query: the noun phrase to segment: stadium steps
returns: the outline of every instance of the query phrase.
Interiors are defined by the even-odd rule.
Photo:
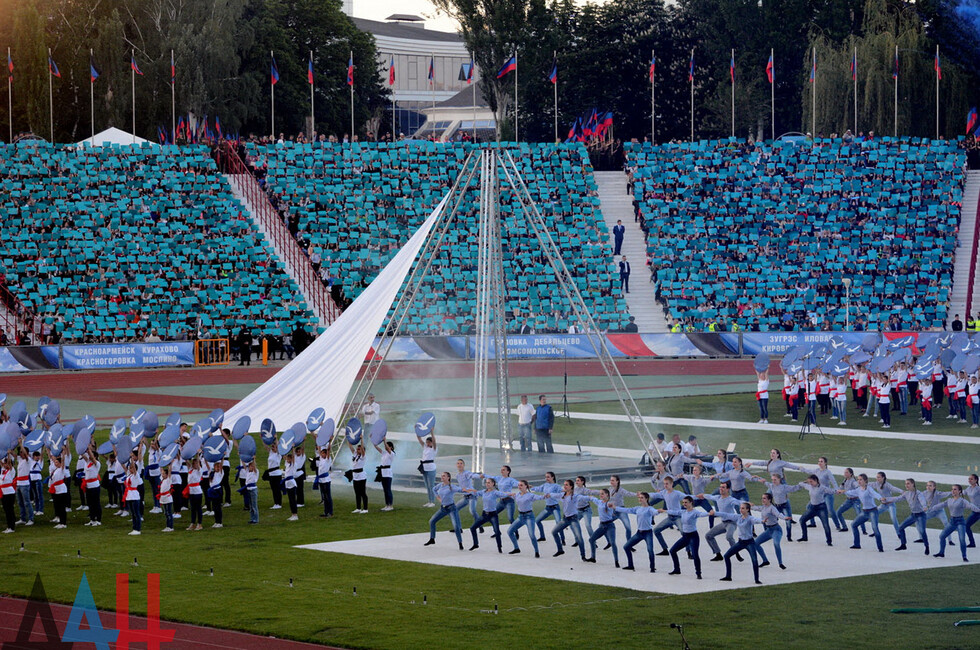
[[[318,318],[320,327],[325,327],[332,323],[340,312],[329,293],[317,276],[309,262],[306,254],[279,219],[277,214],[262,189],[246,191],[246,184],[258,184],[251,174],[223,174],[232,190],[233,196],[244,206],[250,217],[273,247],[279,261],[294,280],[303,294],[306,304]],[[255,205],[250,196],[261,196],[266,205]]]
[[[643,233],[634,217],[631,195],[627,191],[628,186],[626,174],[622,172],[595,172],[602,214],[608,229],[611,246],[613,241],[612,230],[618,220],[622,220],[626,229],[622,251],[631,263],[631,293],[625,295],[629,314],[635,317],[640,333],[663,333],[668,331],[663,309],[655,300],[655,286],[645,265],[646,259],[646,244]],[[618,258],[614,258],[616,264],[615,277],[618,278]]]
[[[963,322],[967,320],[966,308],[970,282],[971,256],[973,248],[978,206],[980,198],[980,171],[971,171],[967,172],[964,191],[955,267],[953,271],[953,284],[950,301],[949,314],[950,323],[955,314],[960,314]],[[969,301],[973,312],[980,310],[980,283],[974,278],[972,299]],[[980,263],[976,269],[980,273]]]

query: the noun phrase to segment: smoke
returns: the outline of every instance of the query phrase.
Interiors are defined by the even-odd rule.
[[[965,26],[969,26],[972,30],[974,37],[980,38],[980,1],[976,0],[959,0],[954,8],[954,12],[961,20]]]

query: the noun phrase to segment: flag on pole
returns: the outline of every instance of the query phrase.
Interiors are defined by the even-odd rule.
[[[768,60],[766,67],[766,72],[768,81],[771,85],[774,81],[774,63],[772,53]]]
[[[271,85],[275,85],[279,80],[279,73],[277,65],[274,56],[272,56],[271,67]]]
[[[812,62],[810,74],[809,79],[809,83],[815,83],[815,77],[817,66],[815,49],[814,49]]]
[[[655,55],[652,55],[650,64],[649,69],[649,81],[652,83],[655,77],[655,72],[656,62]]]
[[[14,74],[14,65],[10,56],[9,50],[8,53],[8,58],[7,62],[8,72],[8,82],[11,83],[13,82]]]
[[[974,105],[969,111],[967,115],[967,119],[966,134],[969,135],[977,123],[977,109]]]
[[[61,78],[61,74],[55,62],[51,56],[49,56],[49,74],[55,77]]]
[[[171,53],[171,64],[170,68],[171,74],[171,84],[175,86],[176,75],[176,71],[173,50]]]
[[[308,70],[307,75],[309,85],[314,85],[314,75],[313,66],[312,53],[308,62]]]
[[[353,86],[354,82],[354,67],[352,55],[349,58],[347,70],[347,85]]]
[[[549,73],[548,79],[552,84],[556,84],[558,79],[558,69],[557,58],[553,59],[553,64]]]
[[[896,49],[894,60],[893,75],[893,79],[898,79],[899,75],[899,65],[898,50]]]
[[[100,73],[94,63],[94,58],[90,54],[90,80],[92,84],[100,77]]]
[[[498,79],[502,78],[511,72],[516,71],[517,67],[516,57],[513,54],[503,65],[498,71],[496,75]]]
[[[731,80],[734,84],[735,78],[735,66],[734,55],[732,52],[730,60],[730,74]]]
[[[221,125],[220,124],[220,120],[218,116],[216,116],[215,119],[215,128],[218,138],[220,139],[223,137]]]
[[[466,73],[466,80],[467,84],[471,84],[473,80],[474,62],[472,58],[467,68]]]
[[[131,56],[131,69],[137,74],[143,76],[144,73],[142,72],[137,63],[135,60],[134,56]]]
[[[694,57],[693,51],[689,63],[689,72],[688,81],[693,83],[694,77]]]
[[[934,67],[937,77],[937,79],[942,80],[942,72],[939,52],[937,51],[935,55],[934,63]]]
[[[856,80],[857,70],[856,55],[855,51],[852,55],[852,60],[850,65],[850,69],[852,81]]]
[[[430,57],[430,59],[427,78],[430,85],[434,85],[434,79],[435,75],[434,68],[434,57]]]
[[[390,86],[394,86],[396,78],[395,67],[395,62],[393,54],[390,60],[389,69],[388,82]]]

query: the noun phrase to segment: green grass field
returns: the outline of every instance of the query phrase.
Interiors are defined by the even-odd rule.
[[[149,515],[141,538],[128,537],[129,521],[106,512],[102,528],[84,528],[85,513],[72,512],[68,530],[55,531],[46,523],[0,537],[4,594],[29,595],[36,572],[41,573],[49,599],[70,604],[84,571],[99,607],[113,609],[115,573],[130,573],[132,612],[145,612],[145,572],[161,573],[161,615],[168,619],[354,648],[411,648],[456,647],[516,641],[527,647],[668,647],[680,642],[670,622],[683,623],[692,647],[765,647],[814,648],[856,644],[876,648],[961,648],[979,645],[976,628],[954,628],[952,623],[970,614],[890,615],[893,607],[940,607],[978,604],[973,594],[980,570],[971,565],[683,596],[661,595],[569,582],[294,549],[293,545],[421,532],[432,511],[420,508],[424,495],[396,492],[396,511],[380,514],[380,491],[371,490],[372,514],[349,515],[354,505],[350,486],[342,478],[334,481],[335,518],[319,519],[317,500],[309,491],[298,522],[287,522],[288,509],[270,512],[271,496],[265,484],[260,485],[261,525],[248,527],[238,494],[226,512],[226,527],[187,532],[188,519],[177,520],[175,533],[162,534],[162,515]],[[925,461],[919,470],[961,474],[968,464],[980,463],[980,455],[973,446],[838,437],[800,442],[795,435],[707,429],[696,432],[705,448],[735,442],[746,457],[763,457],[771,446],[780,446],[786,457],[812,464],[817,455],[828,455],[833,463],[892,468],[899,473]],[[702,397],[647,399],[640,404],[644,414],[755,420],[751,395],[714,397],[707,415]],[[556,426],[556,442],[636,447],[636,436],[623,424],[574,421]],[[469,428],[469,417],[441,412],[439,431],[461,436]],[[391,429],[408,430],[417,413],[389,414]],[[578,403],[572,409],[616,413],[615,403]],[[925,431],[939,435],[970,431],[943,423]],[[792,563],[806,563],[806,553],[789,544]],[[855,427],[871,428],[869,419],[851,417]],[[440,543],[439,551],[456,552],[452,543]],[[677,427],[677,432],[688,436],[692,427]],[[749,488],[757,499],[758,483]]]

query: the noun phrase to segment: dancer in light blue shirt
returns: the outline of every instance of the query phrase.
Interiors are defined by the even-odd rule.
[[[571,529],[579,548],[582,561],[586,560],[584,544],[579,519],[579,508],[583,502],[588,502],[589,496],[574,494],[574,483],[570,480],[565,480],[562,486],[563,493],[560,500],[562,513],[562,522],[551,532],[557,548],[554,558],[564,554],[563,545],[560,534],[567,528]]]
[[[516,554],[520,553],[517,533],[522,526],[526,526],[530,540],[534,549],[535,557],[540,557],[538,543],[535,534],[535,516],[533,510],[533,502],[537,500],[545,500],[545,496],[530,492],[528,482],[522,479],[518,484],[518,493],[513,497],[517,510],[517,520],[512,523],[508,529],[507,533],[515,548],[508,554]]]
[[[681,534],[681,538],[671,547],[669,552],[673,563],[673,570],[667,575],[677,575],[681,574],[678,553],[683,549],[687,549],[690,553],[694,563],[697,579],[701,579],[701,565],[699,553],[700,539],[697,529],[697,518],[715,515],[713,510],[706,513],[702,510],[694,510],[694,498],[690,496],[684,496],[682,500],[683,509],[677,510],[670,510],[658,509],[659,512],[665,512],[669,516],[677,518]]]
[[[549,516],[553,516],[557,527],[561,522],[560,497],[562,493],[562,487],[556,482],[556,478],[554,472],[548,471],[545,475],[545,483],[541,485],[532,487],[531,491],[537,493],[542,494],[546,497],[544,510],[538,514],[535,522],[538,530],[538,536],[536,541],[541,542],[545,541],[545,536],[543,523]],[[564,544],[564,535],[562,534],[562,543]]]
[[[945,542],[955,529],[958,534],[963,561],[968,561],[966,548],[966,529],[963,514],[967,509],[973,512],[980,512],[980,506],[975,505],[963,496],[961,484],[954,484],[951,489],[951,497],[944,502],[930,509],[930,514],[944,507],[949,511],[949,522],[942,531],[939,541],[939,552],[933,557],[944,557]]]
[[[621,507],[615,507],[616,513],[635,514],[637,518],[637,529],[624,546],[627,558],[627,565],[624,570],[634,570],[633,555],[632,550],[643,540],[646,544],[649,558],[651,572],[655,572],[655,557],[653,552],[652,533],[653,520],[657,510],[649,505],[650,495],[644,491],[637,494],[639,506],[629,508]]]
[[[619,569],[618,550],[616,543],[614,522],[616,521],[616,514],[615,507],[610,500],[610,491],[604,488],[599,491],[599,498],[591,497],[590,501],[598,506],[599,524],[589,538],[589,542],[591,550],[591,556],[587,561],[595,563],[596,550],[597,546],[596,541],[601,538],[605,538],[612,550],[615,567]]]
[[[863,473],[857,477],[859,487],[851,491],[838,490],[839,493],[859,500],[862,511],[852,523],[853,544],[850,549],[860,549],[861,545],[858,527],[870,519],[878,551],[883,553],[883,546],[878,523],[878,505],[876,501],[880,502],[883,498],[878,492],[869,486],[867,475]]]
[[[460,550],[464,549],[462,541],[462,530],[457,506],[454,502],[454,494],[463,493],[462,489],[451,483],[451,476],[449,472],[443,472],[441,476],[441,483],[434,488],[434,493],[440,505],[440,509],[433,515],[429,522],[430,532],[430,538],[425,544],[426,546],[435,544],[436,532],[436,523],[444,517],[450,517],[453,525],[453,531],[456,535]]]

